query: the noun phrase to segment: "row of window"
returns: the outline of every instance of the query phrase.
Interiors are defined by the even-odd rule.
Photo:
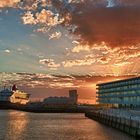
[[[133,95],[131,96],[135,95],[135,96],[139,95],[140,97],[140,90],[132,90],[134,91],[129,91],[117,92],[113,93],[115,92],[111,93],[101,94],[100,93],[98,97],[107,97],[116,96],[114,97],[119,96],[126,96]]]
[[[125,81],[121,81],[112,83],[105,84],[103,85],[99,85],[99,87],[104,88],[109,88],[113,87],[126,85],[129,84],[133,84],[140,83],[140,78],[135,78],[137,79],[132,79],[134,80],[130,79]]]
[[[121,91],[126,90],[128,90],[138,88],[140,88],[140,84],[136,84],[134,85],[130,85],[119,87],[112,88],[106,89],[99,89],[98,93],[100,94],[101,92],[102,94],[105,93],[115,91],[121,90],[119,91],[123,90]]]

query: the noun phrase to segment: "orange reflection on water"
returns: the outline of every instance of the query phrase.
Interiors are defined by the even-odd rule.
[[[7,131],[6,138],[8,139],[12,138],[12,140],[17,140],[24,137],[24,133],[26,129],[27,125],[29,121],[28,116],[26,112],[15,111],[11,110],[10,112],[9,110],[8,116]]]

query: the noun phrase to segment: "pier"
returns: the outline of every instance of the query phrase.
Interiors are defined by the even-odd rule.
[[[109,109],[107,110],[102,110],[94,111],[90,111],[85,113],[85,116],[89,118],[104,124],[119,130],[128,134],[132,136],[140,138],[140,111],[128,110],[130,111],[126,110],[114,109]]]

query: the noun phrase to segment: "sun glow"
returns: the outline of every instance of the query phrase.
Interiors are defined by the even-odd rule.
[[[96,84],[89,84],[88,87],[91,88],[95,89],[96,88]]]
[[[111,66],[110,71],[111,69],[111,71],[114,76],[119,76],[127,74],[125,73],[126,69],[126,67],[122,66]]]

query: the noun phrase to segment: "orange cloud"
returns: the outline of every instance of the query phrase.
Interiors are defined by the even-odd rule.
[[[76,44],[69,52],[68,56],[73,56],[74,58],[76,54],[77,55],[81,57],[80,61],[75,61],[78,59],[73,60],[69,60],[69,57],[68,60],[64,62],[66,63],[63,62],[63,66],[65,67],[84,66],[91,66],[88,68],[95,69],[93,70],[101,74],[102,72],[107,74],[118,75],[128,74],[139,73],[140,68],[139,67],[138,62],[139,64],[140,54],[140,44],[136,45],[121,47],[117,47],[113,48],[107,45],[103,41],[101,44],[85,45],[80,44],[74,41],[74,44]],[[85,59],[87,63],[88,62],[90,62],[86,65],[84,62]],[[92,63],[92,61],[93,60],[96,62]],[[106,71],[106,72],[102,70],[105,69]],[[85,69],[86,69],[86,67],[82,67]],[[101,70],[103,71],[100,71]]]
[[[48,33],[48,28],[54,27],[58,25],[63,23],[64,19],[62,17],[61,19],[58,13],[54,14],[56,13],[54,13],[50,10],[48,10],[42,9],[41,12],[36,12],[34,15],[33,12],[29,11],[26,12],[22,17],[23,23],[25,24],[34,25],[38,25],[38,29],[35,31],[40,32],[46,33],[47,31]],[[57,36],[58,38],[58,33]],[[56,34],[55,35],[56,37]],[[59,35],[60,37],[60,34]]]
[[[96,1],[88,0],[90,1],[85,1],[82,3],[75,4],[75,8],[71,14],[71,19],[69,22],[69,26],[73,26],[76,27],[74,31],[72,27],[71,29],[71,33],[75,35],[80,36],[80,40],[85,46],[85,44],[92,45],[96,43],[100,43],[103,41],[110,45],[108,46],[115,47],[119,47],[131,45],[135,45],[139,43],[140,43],[140,29],[139,31],[140,23],[140,18],[138,13],[140,13],[140,1],[138,0],[134,1],[126,0],[117,0],[115,1],[115,5],[110,8],[107,7],[108,3],[106,0],[100,0],[102,1],[94,0]]]
[[[32,15],[31,11],[27,11],[22,18],[24,24],[32,24],[33,25],[37,23],[35,19],[33,13]]]
[[[0,6],[1,8],[8,7],[13,7],[17,6],[17,4],[22,0],[0,0]]]

